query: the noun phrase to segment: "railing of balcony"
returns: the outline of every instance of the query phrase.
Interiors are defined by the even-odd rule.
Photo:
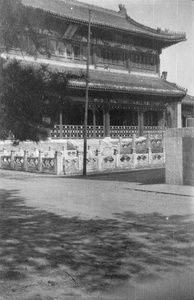
[[[167,129],[161,126],[144,126],[144,135],[147,135],[148,131],[151,135],[155,136],[159,136],[163,133],[162,132],[166,130]]]
[[[111,138],[116,138],[121,137],[125,138],[126,137],[132,137],[133,133],[134,134],[138,135],[138,126],[110,126],[110,134]]]
[[[67,139],[80,139],[84,137],[84,125],[62,125],[60,128],[60,125],[54,125],[54,127],[51,131],[51,138],[56,139],[64,138]],[[138,131],[139,127],[137,126],[110,126],[110,136],[111,138],[115,138],[124,137],[122,138],[132,137],[133,134],[136,134],[138,137]],[[87,138],[103,138],[104,136],[104,126],[96,126],[88,125],[87,128]],[[152,136],[161,136],[163,131],[166,130],[162,127],[156,126],[144,126],[144,135],[145,137],[149,131]]]
[[[76,139],[83,138],[84,136],[84,125],[62,125],[61,129],[60,126],[61,125],[54,125],[54,127],[51,131],[51,138],[56,139],[62,138],[71,139],[75,138]],[[94,130],[94,126],[87,125],[87,138],[93,138],[94,136],[97,138],[103,138],[104,134],[104,127],[102,126],[95,126],[95,133]]]

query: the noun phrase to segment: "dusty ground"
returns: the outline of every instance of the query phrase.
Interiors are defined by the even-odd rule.
[[[94,299],[165,300],[194,299],[194,200],[194,189],[190,187],[181,187],[165,186],[164,181],[164,169],[129,172],[105,175],[99,175],[91,176],[85,179],[81,177],[58,177],[7,171],[0,171],[0,300],[16,299],[27,300],[53,300]]]

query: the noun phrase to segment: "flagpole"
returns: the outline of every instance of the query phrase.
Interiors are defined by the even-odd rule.
[[[89,14],[88,31],[87,48],[87,61],[86,78],[86,91],[85,104],[85,108],[84,125],[84,143],[83,168],[83,176],[86,176],[87,174],[87,169],[86,171],[87,165],[87,128],[88,110],[88,101],[89,83],[89,72],[90,50],[90,46],[91,22],[91,10],[88,10]]]

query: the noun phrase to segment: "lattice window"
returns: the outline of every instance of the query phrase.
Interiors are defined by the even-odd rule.
[[[57,41],[53,39],[50,39],[49,47],[52,55],[53,53],[54,55],[57,54]]]
[[[63,42],[59,42],[58,45],[58,50],[59,56],[67,57],[66,56],[66,50],[65,46]]]
[[[80,46],[81,45],[77,44],[75,45],[74,46],[74,59],[79,60],[80,58]]]
[[[34,43],[30,37],[28,35],[27,42],[27,53],[31,54],[32,55],[36,54],[36,50],[37,51]]]
[[[132,68],[136,68],[138,69],[154,71],[155,69],[156,60],[155,59],[153,56],[145,55],[147,54],[137,53],[134,53],[130,54],[130,59]]]
[[[45,54],[47,49],[47,37],[42,35],[41,34],[38,38],[38,50],[40,54]]]
[[[67,58],[72,58],[72,45],[70,43],[66,43],[65,45],[66,49],[66,52]]]
[[[100,59],[103,63],[113,65],[124,65],[124,51],[120,50],[110,49],[100,49]]]
[[[24,51],[26,51],[26,50],[28,47],[28,38],[27,34],[21,34],[23,35],[19,35],[17,38],[16,43],[14,46],[14,47],[18,48],[17,47]]]
[[[87,56],[88,50],[86,45],[83,45],[83,60],[87,61],[85,60],[87,60]]]

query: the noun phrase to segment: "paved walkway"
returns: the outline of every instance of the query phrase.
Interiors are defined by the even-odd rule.
[[[193,300],[194,291],[193,287],[194,245],[194,187],[169,186],[164,183],[164,169],[147,170],[96,175],[82,177],[48,176],[44,175],[0,170],[0,299],[11,300],[70,300],[74,299],[157,300]]]

